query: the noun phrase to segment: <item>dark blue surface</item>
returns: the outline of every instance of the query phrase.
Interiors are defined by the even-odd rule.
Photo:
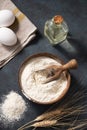
[[[4,126],[1,126],[0,130],[15,130],[22,125],[28,121],[33,119],[38,115],[47,109],[50,106],[46,106],[38,105],[27,100],[20,90],[18,82],[18,71],[22,62],[29,56],[40,52],[46,52],[51,53],[57,55],[66,62],[67,61],[73,58],[76,58],[78,62],[78,66],[79,65],[77,70],[71,71],[72,78],[71,87],[76,88],[79,90],[81,88],[85,88],[87,93],[87,0],[42,0],[44,1],[38,0],[35,1],[31,0],[12,0],[17,6],[36,26],[38,30],[36,38],[28,45],[14,58],[6,65],[0,70],[0,103],[1,101],[1,97],[6,94],[12,90],[16,91],[23,96],[23,97],[28,104],[28,111],[25,116],[25,118],[14,125],[13,128],[10,124],[6,129]],[[63,16],[69,27],[69,30],[70,38],[68,38],[68,41],[62,43],[54,47],[51,45],[44,35],[44,25],[46,21],[46,20],[50,19],[55,15],[56,15],[59,14]]]

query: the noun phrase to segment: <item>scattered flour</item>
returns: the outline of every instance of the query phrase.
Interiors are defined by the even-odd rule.
[[[62,65],[59,62],[51,58],[47,57],[39,57],[35,58],[31,59],[33,60],[28,61],[27,65],[24,68],[22,72],[21,79],[21,83],[23,91],[23,92],[25,95],[25,96],[33,99],[40,102],[48,102],[53,100],[57,98],[58,98],[67,86],[67,79],[64,73],[60,76],[60,78],[54,81],[50,82],[46,84],[42,84],[42,82],[40,82],[46,78],[46,77],[42,75],[43,76],[38,75],[34,75],[34,72],[38,70],[43,69],[50,65]]]
[[[5,99],[3,103],[1,104],[0,105],[0,115],[1,113],[0,117],[1,119],[0,120],[5,121],[3,122],[8,123],[12,122],[12,123],[16,121],[19,121],[22,117],[24,113],[27,109],[26,103],[25,102],[21,96],[17,93],[13,91],[11,91],[7,96],[6,94]]]

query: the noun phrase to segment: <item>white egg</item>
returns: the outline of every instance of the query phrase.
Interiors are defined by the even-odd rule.
[[[7,27],[13,24],[15,20],[15,16],[11,10],[1,10],[0,13],[0,27]]]
[[[0,28],[0,43],[4,45],[11,46],[16,44],[17,42],[17,37],[15,33],[10,29],[5,27],[1,27],[3,28]]]

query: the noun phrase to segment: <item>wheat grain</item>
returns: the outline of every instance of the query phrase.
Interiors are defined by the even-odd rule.
[[[58,110],[52,110],[54,111],[47,112],[37,117],[35,120],[38,121],[51,118],[53,116],[55,116],[59,114],[60,116],[61,110],[57,109]]]
[[[36,127],[50,127],[56,125],[57,121],[58,120],[45,120],[43,121],[32,124],[34,125],[31,126]]]
[[[38,122],[37,122],[29,126],[24,127],[23,129],[23,127],[19,130],[23,130],[31,127],[34,127],[34,129],[40,127],[51,127],[56,125],[57,121],[58,120],[46,120]]]

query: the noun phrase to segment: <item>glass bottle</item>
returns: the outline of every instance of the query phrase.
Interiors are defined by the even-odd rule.
[[[56,16],[55,16],[51,19],[47,21],[46,21],[44,29],[44,34],[49,40],[53,45],[55,45],[65,40],[67,36],[68,31],[68,27],[66,22],[64,20],[62,16],[58,15]]]

